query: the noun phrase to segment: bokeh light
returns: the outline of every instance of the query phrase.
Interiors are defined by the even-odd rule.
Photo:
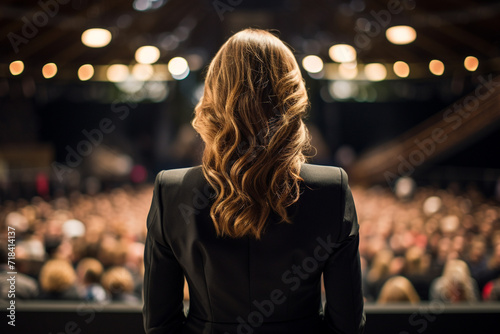
[[[15,76],[21,74],[24,70],[24,64],[22,61],[18,60],[10,63],[9,68],[11,74]]]
[[[44,65],[42,69],[42,75],[45,77],[43,78],[49,79],[55,76],[56,75],[58,70],[56,64],[54,63],[48,63]]]
[[[93,48],[100,48],[105,46],[109,44],[112,38],[111,32],[109,30],[100,28],[92,28],[84,31],[81,37],[82,43],[87,46]]]
[[[158,60],[160,56],[160,52],[158,48],[154,46],[143,46],[139,48],[138,48],[135,54],[135,59],[138,63],[145,64],[150,64],[154,63]]]
[[[92,78],[94,74],[94,67],[90,64],[83,64],[78,70],[78,76],[81,81],[86,81]]]

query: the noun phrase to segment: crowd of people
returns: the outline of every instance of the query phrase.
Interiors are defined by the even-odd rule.
[[[476,190],[439,189],[422,187],[405,196],[397,196],[388,188],[377,187],[365,188],[354,186],[352,190],[360,224],[360,250],[365,298],[367,302],[385,303],[436,300],[449,303],[500,300],[500,205],[497,201],[486,199]],[[144,242],[146,234],[146,220],[152,196],[152,185],[131,187],[125,186],[91,196],[77,192],[51,200],[35,197],[29,200],[5,201],[0,204],[1,237],[0,242],[0,276],[6,276],[8,271],[9,245],[7,235],[8,226],[15,230],[15,268],[18,273],[16,283],[16,299],[83,300],[101,302],[141,303]],[[8,281],[2,277],[0,281],[1,299],[7,299]],[[184,295],[189,299],[187,287]]]

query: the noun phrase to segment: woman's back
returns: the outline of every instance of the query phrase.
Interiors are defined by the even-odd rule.
[[[345,174],[340,168],[303,164],[299,173],[303,180],[300,199],[287,210],[292,223],[279,223],[280,219],[275,213],[270,215],[260,241],[252,236],[238,238],[218,237],[210,215],[213,192],[200,167],[163,171],[157,177],[152,207],[148,219],[148,234],[145,257],[145,326],[148,333],[338,333],[357,333],[363,325],[363,302],[358,250],[358,227],[354,205]],[[190,309],[186,320],[182,310],[182,287],[186,275],[190,290]],[[321,300],[320,282],[324,272],[327,303],[324,321],[320,315]]]

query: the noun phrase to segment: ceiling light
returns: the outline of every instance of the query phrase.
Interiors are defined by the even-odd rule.
[[[103,47],[109,44],[112,38],[111,32],[108,30],[100,28],[92,28],[84,31],[81,37],[82,43],[87,46],[93,48],[98,48]]]
[[[342,63],[343,62],[351,62],[355,60],[356,58],[356,50],[351,45],[345,44],[336,44],[338,45],[333,45],[329,50],[329,55],[330,57],[333,61]]]
[[[387,70],[385,66],[383,64],[379,63],[373,63],[365,65],[364,69],[365,75],[369,81],[380,81],[385,79],[387,75]]]
[[[94,74],[94,67],[90,64],[86,64],[81,66],[80,67],[78,70],[78,76],[81,81],[86,81],[92,78]]]
[[[127,66],[123,64],[113,64],[108,67],[106,74],[108,80],[112,82],[121,82],[126,80],[129,74],[129,71]]]
[[[394,72],[398,77],[405,78],[409,76],[410,70],[409,66],[406,62],[400,61],[398,61],[394,63],[393,68]]]
[[[411,43],[415,40],[417,35],[415,29],[412,27],[404,25],[395,26],[391,27],[386,30],[386,37],[392,44],[402,45]]]
[[[10,71],[13,76],[21,74],[24,70],[24,64],[22,61],[18,60],[10,63],[9,68]]]
[[[431,73],[437,76],[439,76],[443,74],[445,68],[443,62],[442,62],[439,60],[431,60],[429,64],[429,69]]]
[[[160,56],[160,52],[158,48],[154,46],[143,46],[139,48],[138,48],[135,54],[135,58],[138,63],[145,64],[150,64],[154,63],[158,60]]]
[[[44,65],[42,69],[42,75],[47,79],[49,79],[53,77],[57,74],[57,67],[55,63],[48,63]]]
[[[476,70],[478,68],[479,62],[477,58],[473,56],[469,56],[465,58],[464,62],[464,66],[467,70],[472,72]]]
[[[324,65],[322,59],[319,57],[314,55],[311,55],[307,56],[303,59],[302,64],[305,70],[311,73],[318,73],[322,70]]]

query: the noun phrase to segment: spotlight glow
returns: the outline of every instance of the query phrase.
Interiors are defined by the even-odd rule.
[[[140,81],[146,81],[150,79],[153,75],[154,73],[154,69],[152,65],[148,64],[135,64],[132,69],[132,76],[136,79]]]
[[[48,63],[44,65],[42,69],[42,75],[45,77],[43,78],[49,79],[53,77],[57,74],[57,67],[55,63]]]
[[[93,48],[100,48],[105,46],[109,44],[112,38],[111,32],[109,30],[100,28],[93,28],[87,30],[82,33],[81,39],[82,43],[87,46]]]
[[[398,61],[394,63],[393,67],[394,73],[398,76],[402,78],[404,78],[408,77],[410,72],[410,68],[408,64],[406,62],[400,61]]]
[[[314,55],[311,55],[307,56],[303,59],[302,64],[305,70],[311,73],[318,73],[322,70],[324,65],[322,59],[319,57]]]
[[[343,78],[346,79],[354,79],[357,75],[358,73],[358,69],[356,65],[352,66],[350,63],[341,63],[338,68],[339,75]]]
[[[168,65],[168,69],[171,74],[175,79],[180,80],[184,79],[189,73],[189,67],[188,63],[186,59],[182,57],[174,57],[169,61]]]
[[[154,63],[158,60],[160,56],[160,52],[158,48],[154,46],[143,46],[139,48],[138,48],[135,54],[135,58],[138,63],[145,64],[150,64]]]
[[[411,43],[416,39],[417,35],[415,29],[412,27],[404,25],[395,26],[391,27],[386,30],[386,38],[392,43],[398,45],[403,45]]]
[[[380,81],[385,79],[387,75],[387,70],[386,68],[383,64],[379,63],[372,63],[365,65],[364,69],[365,75],[369,81]]]
[[[437,76],[439,76],[443,74],[445,69],[445,67],[442,61],[434,59],[435,60],[431,60],[429,64],[429,69],[431,73]]]
[[[10,63],[9,68],[11,74],[15,76],[21,74],[24,70],[24,64],[22,61],[18,60]]]
[[[107,79],[112,82],[121,82],[126,80],[129,75],[129,71],[127,66],[123,64],[114,64],[109,66],[106,72]]]
[[[78,70],[78,76],[81,81],[86,81],[92,78],[94,74],[94,67],[90,64],[86,64],[81,66],[80,67]]]
[[[356,51],[351,45],[345,44],[336,44],[338,45],[333,45],[329,50],[329,55],[330,57],[333,61],[342,63],[345,62],[351,62],[355,60],[357,56]]]
[[[472,72],[476,70],[478,68],[479,64],[479,62],[477,58],[473,56],[469,56],[465,58],[464,62],[464,66],[467,70]]]

